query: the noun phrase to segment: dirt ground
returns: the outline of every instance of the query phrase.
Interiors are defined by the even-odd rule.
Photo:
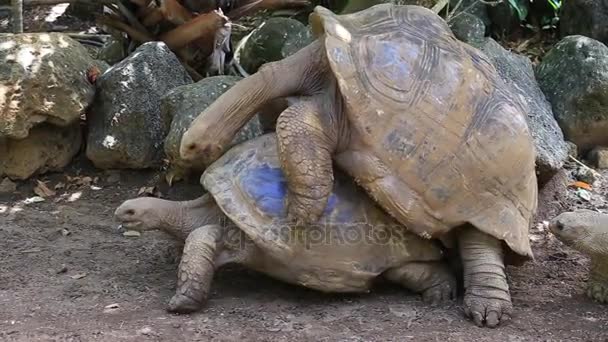
[[[149,171],[98,172],[84,161],[76,161],[67,172],[38,177],[56,194],[42,202],[28,203],[27,199],[35,196],[36,179],[20,184],[16,192],[0,199],[0,341],[234,341],[243,340],[276,341],[608,341],[608,309],[586,298],[583,293],[589,264],[586,258],[562,245],[547,232],[534,227],[531,231],[536,260],[518,268],[510,267],[508,272],[515,310],[513,320],[497,329],[477,328],[462,315],[461,301],[435,306],[425,305],[418,296],[386,283],[379,283],[371,293],[363,295],[328,295],[286,284],[238,267],[224,268],[217,274],[208,304],[203,311],[190,315],[174,315],[166,312],[165,307],[174,290],[179,252],[174,242],[160,232],[150,232],[137,237],[125,237],[118,232],[111,213],[123,200],[137,196],[141,188],[157,185],[162,197],[179,200],[193,198],[203,192],[197,182],[179,183],[170,189],[160,181],[159,173]],[[540,215],[548,217],[566,208],[586,206],[606,209],[605,187],[591,201],[577,200],[572,192],[565,198],[543,197]]]

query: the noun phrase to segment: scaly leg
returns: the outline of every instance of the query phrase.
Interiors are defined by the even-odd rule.
[[[512,306],[503,258],[503,248],[500,240],[482,232],[471,225],[463,229],[459,236],[459,247],[463,265],[465,294],[464,301],[465,314],[473,319],[476,325],[481,327],[485,325],[489,327],[495,327],[511,318]]]
[[[390,281],[397,283],[410,290],[422,294],[423,301],[431,303],[437,303],[456,298],[456,294],[457,286],[455,277],[445,262],[411,262],[397,268],[390,269],[383,274]]]
[[[168,306],[168,311],[179,313],[190,313],[199,310],[206,300],[209,293],[214,272],[216,259],[221,249],[221,243],[224,230],[220,225],[207,225],[196,229],[187,237],[178,271],[178,278],[176,294],[171,299]]]
[[[591,265],[590,278],[588,282],[587,289],[587,295],[594,300],[599,302],[608,304],[608,264],[604,255],[597,255],[591,257]]]
[[[332,155],[336,147],[337,135],[329,134],[333,129],[329,114],[324,113],[321,103],[313,99],[300,101],[287,108],[278,118],[276,128],[281,165],[286,177],[288,190],[287,202],[288,220],[297,222],[314,223],[320,218],[326,206],[334,183],[332,160]]]

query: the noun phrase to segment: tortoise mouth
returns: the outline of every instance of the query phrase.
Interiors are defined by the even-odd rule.
[[[119,225],[117,229],[118,231],[131,230],[142,230],[143,222],[136,220],[131,221],[127,220],[122,220]]]

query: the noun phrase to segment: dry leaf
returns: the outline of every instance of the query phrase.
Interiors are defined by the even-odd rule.
[[[92,66],[87,69],[86,74],[87,79],[91,84],[95,84],[97,80],[101,73],[101,70],[96,66]]]
[[[66,183],[61,182],[59,183],[57,183],[54,187],[55,190],[64,189],[66,185],[64,184]]]
[[[141,233],[137,231],[129,230],[130,231],[125,231],[123,234],[123,236],[128,237],[137,237],[141,236]]]
[[[79,273],[72,275],[70,275],[70,278],[75,279],[81,279],[87,276],[87,273],[86,273],[82,272],[84,273]]]
[[[39,180],[37,180],[37,186],[33,189],[34,193],[43,198],[48,197],[54,196],[56,192],[50,189],[49,189],[45,183]]]
[[[590,191],[592,190],[592,186],[589,184],[585,182],[581,181],[576,181],[569,185],[572,187],[580,188],[585,189]]]

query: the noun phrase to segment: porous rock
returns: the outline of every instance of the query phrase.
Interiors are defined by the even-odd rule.
[[[468,13],[476,16],[481,19],[484,24],[486,29],[484,33],[487,33],[489,28],[492,23],[488,13],[488,5],[482,1],[476,0],[450,0],[449,2],[451,14],[451,18],[456,18],[461,13]]]
[[[487,38],[483,44],[476,45],[492,61],[500,76],[508,87],[527,104],[527,122],[535,144],[536,156],[536,166],[539,183],[543,183],[562,167],[568,155],[568,146],[564,140],[564,135],[556,121],[551,107],[535,78],[533,66],[530,60],[525,56],[510,52],[505,49],[493,39]]]
[[[8,138],[0,139],[0,176],[5,175],[14,180],[25,180],[36,174],[41,174],[51,171],[60,171],[69,164],[73,157],[79,152],[82,141],[82,131],[79,121],[67,127],[59,127],[44,123],[36,126],[31,129],[29,135],[23,139],[12,139]]]
[[[470,13],[464,12],[454,17],[454,19],[449,22],[450,27],[455,36],[460,40],[467,43],[473,43],[480,42],[484,40],[486,28],[485,25],[481,19],[475,15]]]
[[[164,96],[161,101],[161,110],[164,116],[172,118],[170,129],[164,143],[164,151],[171,164],[177,166],[202,171],[204,167],[203,165],[192,165],[182,160],[179,155],[179,147],[183,133],[187,130],[193,120],[200,114],[221,95],[237,83],[242,78],[237,76],[213,76],[201,80],[195,83],[181,86],[173,89]],[[256,115],[239,131],[233,140],[231,146],[261,135],[262,129],[258,116]]]
[[[29,130],[38,123],[45,122],[60,126],[69,126],[78,120],[93,100],[96,88],[87,80],[86,71],[96,63],[83,46],[65,34],[57,33],[24,33],[22,34],[0,34],[0,137],[15,139],[22,139],[28,136]]]
[[[171,90],[179,86],[192,83],[192,80],[173,52],[162,42],[150,42],[140,46],[134,53],[109,69],[97,79],[98,93],[88,117],[89,130],[86,154],[97,168],[123,168],[140,169],[158,166],[163,162],[163,143],[171,123],[170,118],[161,114],[160,99]]]
[[[595,147],[595,148],[591,150],[589,154],[589,158],[593,164],[594,165],[599,169],[608,169],[608,147]]]
[[[291,55],[312,42],[314,40],[310,28],[295,19],[277,17],[269,19],[250,33],[239,52],[237,57],[242,67],[249,73],[255,73],[262,64],[283,59]]]
[[[564,37],[572,35],[580,35],[595,39],[608,45],[608,0],[566,0],[563,4],[560,14],[560,23],[559,27],[561,36]]]
[[[599,41],[578,35],[567,37],[558,42],[545,56],[537,68],[536,75],[540,86],[552,106],[555,118],[562,129],[566,138],[577,145],[580,153],[584,154],[596,146],[608,146],[608,91],[608,47]]]

